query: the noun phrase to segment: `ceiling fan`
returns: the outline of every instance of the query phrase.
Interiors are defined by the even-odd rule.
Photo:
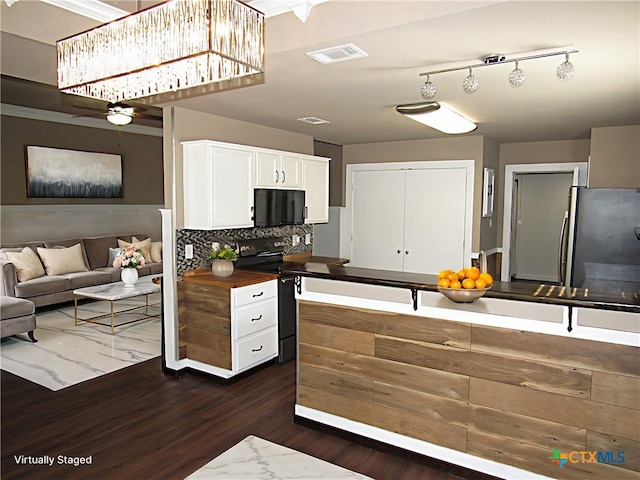
[[[81,115],[77,115],[77,117],[100,117],[105,116],[108,121],[113,124],[119,126],[123,126],[132,122],[133,118],[143,118],[152,120],[162,122],[162,116],[154,115],[148,113],[146,108],[138,106],[134,106],[121,102],[117,102],[115,103],[107,103],[107,112],[93,114]],[[79,107],[83,109],[88,107]]]

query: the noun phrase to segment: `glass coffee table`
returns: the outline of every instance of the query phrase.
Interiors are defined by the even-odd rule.
[[[151,318],[159,315],[150,315],[146,313],[149,306],[149,295],[161,291],[161,287],[159,283],[154,283],[153,279],[160,277],[162,275],[151,275],[140,278],[135,285],[125,287],[122,281],[108,284],[77,289],[73,291],[74,299],[74,320],[76,327],[81,322],[94,323],[107,326],[103,323],[97,322],[98,319],[110,318],[111,335],[115,334],[115,330],[114,317],[119,314],[125,313],[144,308],[145,312],[141,318],[118,324],[117,327]],[[85,298],[110,302],[110,313],[103,314],[85,319],[78,318],[78,299]],[[114,309],[114,302],[135,297],[145,295],[145,306],[140,305],[115,312]]]

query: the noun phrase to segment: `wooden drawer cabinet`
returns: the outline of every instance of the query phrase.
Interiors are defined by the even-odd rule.
[[[235,312],[235,330],[234,339],[239,339],[243,337],[257,332],[268,327],[277,326],[278,315],[277,304],[277,298],[269,301],[263,301],[250,305],[237,308]]]
[[[278,340],[277,323],[278,319],[277,292],[277,279],[265,282],[231,289],[232,368],[234,374],[258,365],[278,355]]]
[[[231,290],[233,299],[232,308],[236,308],[245,305],[259,301],[269,299],[277,296],[277,281],[269,281],[243,287],[235,288]]]
[[[255,335],[251,335],[234,343],[233,362],[233,368],[234,372],[239,372],[262,363],[267,360],[275,357],[278,353],[278,349],[277,326],[265,330]]]

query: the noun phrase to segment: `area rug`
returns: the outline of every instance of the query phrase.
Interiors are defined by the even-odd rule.
[[[276,444],[255,436],[249,436],[217,457],[189,476],[184,480],[210,480],[214,479],[235,480],[290,480],[311,479],[336,480],[371,479],[365,476],[289,448]]]
[[[111,335],[109,326],[85,323],[74,326],[74,306],[69,306],[56,310],[45,311],[36,315],[37,327],[35,333],[38,343],[30,343],[25,335],[4,338],[0,344],[0,368],[35,383],[56,391],[156,357],[161,354],[160,294],[149,295],[149,307],[145,307],[145,296],[115,302],[114,312],[137,307],[144,307],[137,310],[116,315],[115,335]],[[78,306],[78,318],[87,318],[108,312],[110,308],[109,302],[84,302]],[[155,316],[128,325],[124,323],[143,318],[143,314]],[[108,318],[100,321],[108,324]]]

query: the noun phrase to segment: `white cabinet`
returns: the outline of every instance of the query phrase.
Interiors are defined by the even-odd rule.
[[[184,229],[213,229],[253,227],[253,188],[252,181],[254,154],[251,148],[210,141],[183,142]]]
[[[352,171],[350,199],[351,223],[351,241],[350,266],[420,273],[436,273],[445,268],[460,269],[470,263],[471,215],[471,203],[473,196],[473,162],[456,168],[456,162],[437,162],[444,164],[444,168],[431,167],[415,168],[384,168],[384,165]]]
[[[231,316],[232,370],[234,375],[272,359],[278,355],[278,331],[277,326],[278,318],[277,279],[265,282],[231,289]]]
[[[329,159],[321,157],[305,156],[302,159],[302,187],[305,192],[305,223],[309,224],[320,223],[326,223],[329,219]]]
[[[255,162],[255,188],[275,188],[300,189],[301,185],[301,164],[302,160],[300,156],[293,154],[289,154],[273,151],[257,151]]]

